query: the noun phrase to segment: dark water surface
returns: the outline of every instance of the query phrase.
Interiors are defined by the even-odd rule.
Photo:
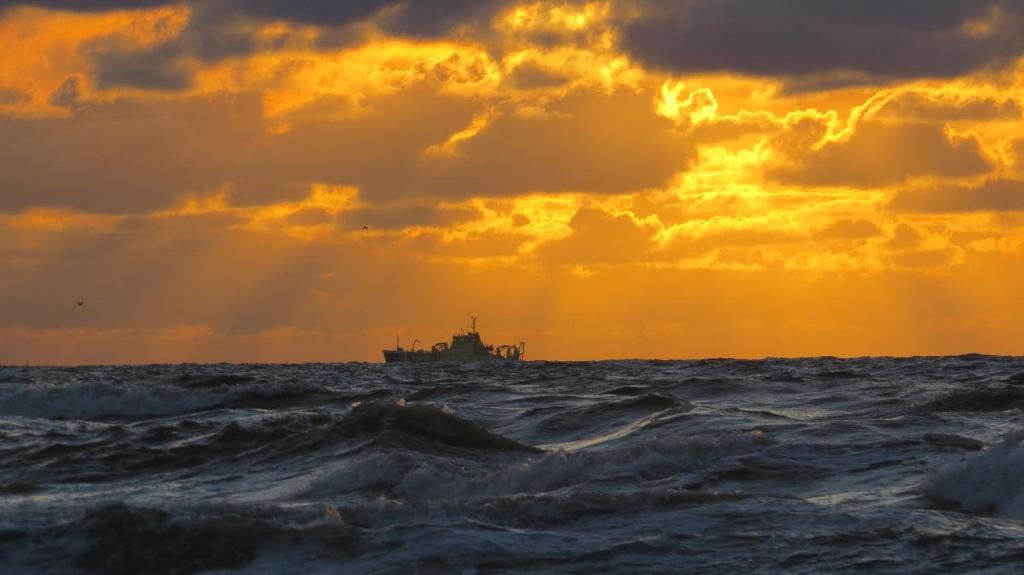
[[[652,361],[475,365],[180,365],[124,367],[0,368],[0,570],[4,573],[182,573],[203,572],[304,573],[625,573],[1024,572],[1024,359],[972,355],[946,358]]]

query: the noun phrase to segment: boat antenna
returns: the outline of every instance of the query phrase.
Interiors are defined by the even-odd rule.
[[[396,349],[400,349],[399,334],[396,333]]]
[[[472,328],[472,332],[476,333],[476,328],[477,316],[471,316]]]

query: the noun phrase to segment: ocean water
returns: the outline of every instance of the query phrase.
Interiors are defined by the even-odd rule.
[[[305,365],[165,365],[109,367],[0,367],[0,573],[865,573],[1024,573],[1024,359],[971,355],[939,358],[790,359],[431,365],[317,364]]]

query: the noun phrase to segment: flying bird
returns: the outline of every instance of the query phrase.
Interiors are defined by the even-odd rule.
[[[83,301],[78,301],[77,304],[77,306],[83,306],[85,302]]]
[[[368,226],[364,225],[363,225],[361,229],[364,231],[367,231],[368,230]]]

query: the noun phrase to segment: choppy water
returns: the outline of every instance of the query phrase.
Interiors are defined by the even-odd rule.
[[[946,358],[554,363],[479,365],[199,365],[57,368],[0,368],[0,569],[5,573],[188,573],[202,571],[365,573],[617,572],[764,573],[876,572],[897,573],[971,572],[1018,573],[1024,570],[1024,359],[972,355]]]

